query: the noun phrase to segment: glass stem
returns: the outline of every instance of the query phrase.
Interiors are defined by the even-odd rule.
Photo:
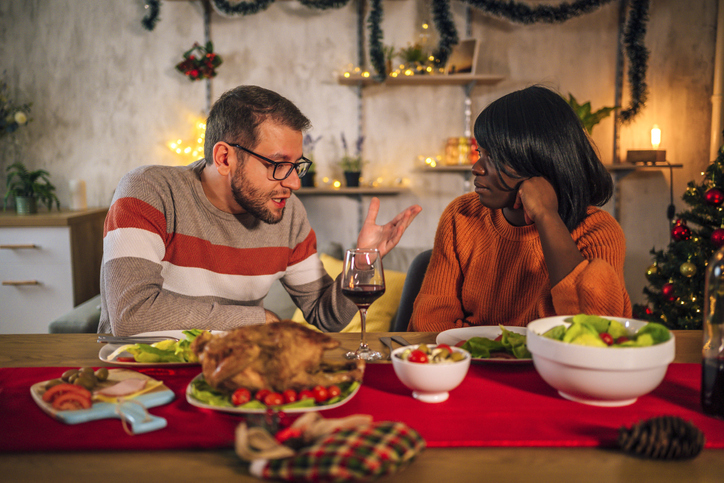
[[[360,307],[359,310],[360,314],[361,330],[361,335],[360,348],[367,350],[368,347],[366,339],[366,321],[367,309]]]

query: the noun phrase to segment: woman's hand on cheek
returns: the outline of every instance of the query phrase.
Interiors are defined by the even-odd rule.
[[[553,187],[545,178],[539,177],[535,177],[523,181],[518,188],[514,208],[524,210],[526,223],[534,223],[543,215],[552,213],[557,215],[558,209],[558,201],[556,193]]]

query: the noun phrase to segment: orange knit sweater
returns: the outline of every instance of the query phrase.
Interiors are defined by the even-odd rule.
[[[443,212],[437,229],[432,256],[419,294],[415,302],[409,330],[418,331],[439,331],[472,325],[502,325],[524,326],[534,319],[555,315],[573,315],[579,313],[631,317],[631,303],[625,287],[623,272],[625,249],[624,234],[617,222],[607,212],[589,206],[587,218],[570,234],[586,261],[582,262],[555,287],[551,287],[538,233],[535,225],[515,228],[506,221],[501,210],[491,210],[482,205],[474,192],[457,198]]]

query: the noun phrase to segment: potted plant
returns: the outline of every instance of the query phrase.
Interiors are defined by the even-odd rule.
[[[569,93],[569,98],[567,101],[579,118],[583,126],[590,136],[592,132],[593,127],[605,118],[609,116],[618,106],[602,108],[592,113],[592,110],[590,101],[583,104],[579,104],[573,95]]]
[[[339,163],[344,175],[347,187],[358,187],[362,169],[364,162],[362,158],[362,148],[364,137],[360,136],[357,140],[355,148],[355,155],[350,155],[349,152],[347,142],[343,132],[341,138],[343,149],[345,153]]]
[[[317,142],[321,139],[321,135],[315,139],[310,134],[306,134],[303,140],[303,151],[308,159],[313,163],[315,162],[314,155],[314,149]],[[312,164],[306,174],[300,179],[302,187],[315,187],[315,165]]]
[[[49,174],[46,170],[41,169],[30,171],[20,162],[16,162],[7,167],[7,191],[4,197],[4,211],[7,207],[8,198],[14,197],[15,201],[16,210],[18,214],[28,214],[37,212],[37,205],[39,201],[44,204],[51,210],[54,202],[58,210],[60,210],[60,204],[55,192],[55,187],[49,180]]]

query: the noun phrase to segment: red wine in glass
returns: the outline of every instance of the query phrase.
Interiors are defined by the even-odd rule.
[[[341,280],[341,292],[357,306],[360,314],[361,336],[360,345],[356,351],[350,351],[344,355],[349,359],[377,360],[382,358],[382,354],[369,348],[366,339],[366,316],[368,307],[385,292],[385,283],[380,251],[376,249],[358,249],[346,250]]]
[[[342,293],[355,304],[359,308],[367,308],[376,300],[384,294],[385,290],[385,286],[366,284],[356,286],[352,289],[346,288],[342,288]]]

